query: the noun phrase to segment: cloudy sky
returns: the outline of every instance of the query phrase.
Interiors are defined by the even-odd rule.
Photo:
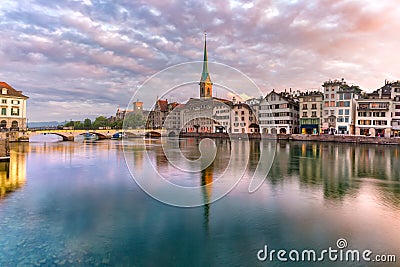
[[[385,79],[394,80],[400,79],[400,38],[400,9],[397,0],[357,1],[323,0],[318,1],[302,0],[227,1],[101,0],[58,1],[50,0],[0,0],[0,30],[2,35],[0,43],[0,79],[29,96],[28,117],[30,121],[38,121],[92,118],[99,114],[112,115],[119,106],[125,108],[136,89],[151,76],[168,67],[185,62],[202,60],[203,32],[207,31],[209,61],[226,64],[239,70],[251,78],[265,93],[275,87],[279,91],[286,88],[301,89],[321,88],[322,81],[344,77],[347,82],[357,84],[367,91],[380,87]]]

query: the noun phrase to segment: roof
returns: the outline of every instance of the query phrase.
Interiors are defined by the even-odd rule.
[[[168,101],[166,100],[157,100],[156,106],[158,106],[159,110],[163,112],[167,112],[168,110]]]
[[[0,89],[5,88],[7,89],[7,94],[4,95],[8,96],[12,96],[24,98],[30,98],[22,94],[22,91],[19,91],[15,89],[5,82],[1,82],[0,80]]]
[[[272,94],[274,94],[282,98],[288,102],[291,103],[298,104],[298,99],[294,98],[290,93],[284,92],[275,92],[275,90],[273,90],[265,96],[264,99],[266,99]]]

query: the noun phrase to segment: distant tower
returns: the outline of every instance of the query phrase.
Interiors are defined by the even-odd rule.
[[[143,107],[143,102],[135,101],[137,102],[133,102],[133,110],[136,111],[142,111]]]
[[[204,47],[204,51],[203,68],[200,83],[199,82],[200,88],[200,97],[203,98],[211,98],[212,96],[212,84],[210,76],[208,70],[208,59],[207,55],[206,38],[206,34],[205,32],[204,39],[205,37]]]

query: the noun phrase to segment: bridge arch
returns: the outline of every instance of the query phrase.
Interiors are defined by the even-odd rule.
[[[70,141],[71,139],[71,135],[63,134],[64,133],[52,132],[40,132],[36,133],[30,134],[29,139],[34,136],[41,135],[56,135],[62,137],[63,141]]]
[[[87,133],[94,134],[98,136],[98,139],[107,139],[107,136],[104,134],[98,132],[92,131],[86,131],[88,132],[84,132],[76,134],[74,137],[77,136],[81,135],[85,135]]]
[[[146,133],[145,136],[147,138],[159,138],[161,137],[161,133],[160,133],[156,131],[150,131]]]

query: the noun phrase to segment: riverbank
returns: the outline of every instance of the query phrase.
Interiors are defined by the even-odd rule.
[[[285,140],[299,141],[310,142],[324,142],[347,143],[374,144],[396,145],[400,145],[400,138],[368,137],[364,136],[344,135],[315,135],[293,134],[279,134],[275,135],[267,134],[262,134],[262,138],[268,139]],[[187,138],[191,137],[198,138],[221,138],[225,139],[229,138],[240,139],[261,139],[261,133],[253,133],[249,134],[241,133],[234,133],[230,134],[224,133],[181,133],[180,136],[182,138]]]
[[[396,145],[400,145],[400,138],[391,137],[393,138],[377,137],[358,136],[350,135],[310,135],[294,134],[289,137],[289,140],[299,141],[318,142],[325,142],[348,143],[352,143],[371,144],[375,144]]]

